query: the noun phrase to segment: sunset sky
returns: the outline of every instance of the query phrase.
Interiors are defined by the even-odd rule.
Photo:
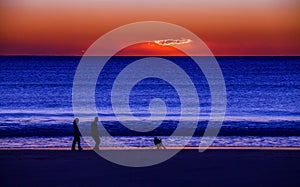
[[[231,0],[205,0],[201,1],[189,0],[143,1],[137,0],[122,1],[118,0],[3,0],[0,3],[0,55],[82,55],[87,48],[98,38],[109,31],[123,25],[139,21],[162,21],[172,23],[184,27],[194,33],[206,43],[214,55],[300,55],[300,3],[296,0],[253,0],[249,1]],[[137,50],[136,55],[143,54],[142,48]]]

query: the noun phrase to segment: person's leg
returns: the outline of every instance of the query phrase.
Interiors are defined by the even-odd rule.
[[[96,140],[96,146],[95,144],[96,149],[99,149],[100,142],[100,138],[98,136]]]
[[[95,145],[93,149],[95,151],[99,151],[100,138],[98,137],[93,137],[95,142]]]
[[[74,136],[72,146],[72,150],[76,150],[75,149],[76,140]]]
[[[77,137],[78,146],[78,150],[82,150],[82,148],[80,144],[80,136]]]

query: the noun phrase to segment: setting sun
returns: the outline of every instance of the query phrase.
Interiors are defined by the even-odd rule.
[[[154,42],[142,42],[144,43],[140,43],[132,45],[131,45],[121,50],[114,55],[116,56],[186,56],[186,54],[177,48],[170,45],[161,45]]]

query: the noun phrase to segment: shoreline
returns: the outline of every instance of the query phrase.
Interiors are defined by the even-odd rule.
[[[279,150],[286,151],[284,150],[300,151],[300,147],[281,147],[261,146],[262,147],[256,146],[212,146],[205,149],[208,150],[273,150],[277,151],[275,150],[281,151]],[[62,150],[66,151],[71,149],[71,147],[34,147],[30,148],[0,148],[0,151],[14,150],[15,151],[24,151],[28,150],[28,151],[32,150],[41,151],[54,150],[52,151],[58,150],[56,151]],[[156,147],[153,146],[149,147],[124,147],[120,146],[116,147],[110,146],[106,146],[104,147],[100,147],[100,151],[103,150],[156,150]],[[173,146],[166,146],[166,149],[173,150],[181,150],[179,149],[188,150],[198,150],[203,148],[204,147],[192,146],[181,147]],[[84,145],[83,149],[88,151],[92,150],[92,148],[90,147],[85,147]]]

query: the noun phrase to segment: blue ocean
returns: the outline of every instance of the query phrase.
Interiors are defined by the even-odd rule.
[[[216,57],[223,74],[226,87],[226,95],[227,101],[226,112],[222,127],[212,146],[281,146],[300,147],[300,57]],[[28,148],[51,147],[70,147],[72,141],[74,116],[72,106],[72,91],[75,72],[82,57],[38,57],[24,56],[10,57],[0,57],[1,68],[0,73],[0,148]],[[181,101],[174,87],[165,81],[154,77],[147,78],[139,82],[131,90],[129,100],[131,112],[138,120],[150,117],[149,104],[154,97],[163,100],[167,108],[166,115],[159,126],[150,132],[136,132],[125,127],[116,118],[112,107],[111,96],[112,86],[119,73],[132,62],[146,57],[119,57],[111,57],[99,75],[95,90],[95,101],[99,118],[105,129],[113,136],[127,145],[136,147],[151,146],[153,137],[157,136],[163,139],[171,135],[176,128],[181,112]],[[207,126],[211,109],[211,98],[209,86],[202,72],[189,57],[162,57],[176,64],[185,71],[192,81],[199,95],[200,101],[199,105],[200,109],[199,121],[193,137],[189,141],[188,146],[197,146]],[[174,146],[183,139],[188,138],[183,134],[164,142],[167,146]],[[102,136],[101,141],[101,146],[120,146],[108,137]],[[182,117],[187,121],[194,119],[193,114]],[[157,108],[155,112],[160,115],[161,110]],[[123,113],[124,118],[131,114]],[[93,117],[87,115],[92,122]]]

